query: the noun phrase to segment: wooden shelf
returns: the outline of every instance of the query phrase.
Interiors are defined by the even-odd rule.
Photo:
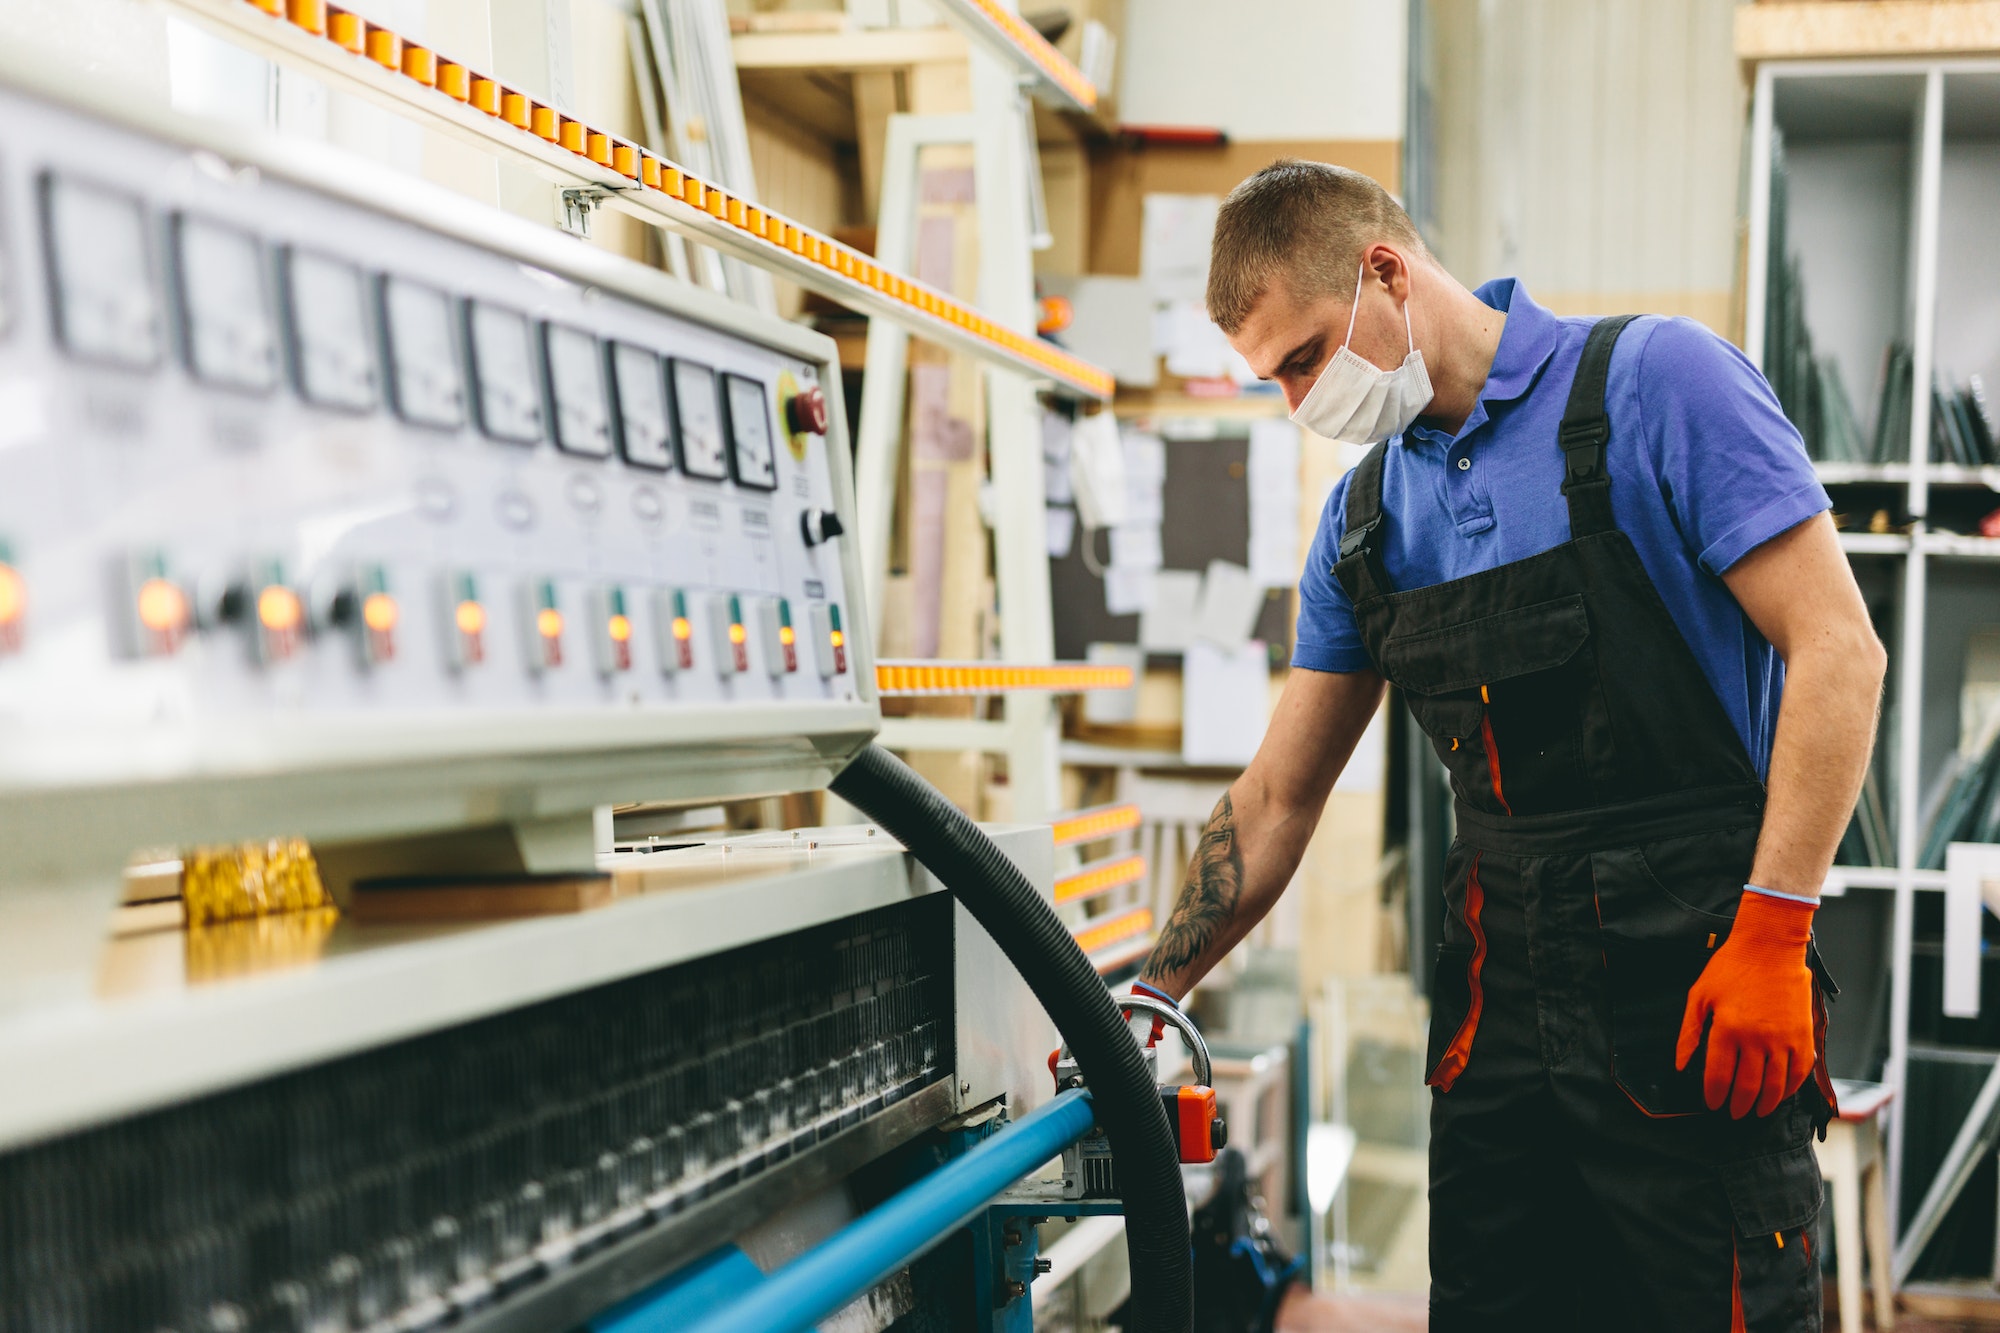
[[[1734,43],[1739,61],[1754,62],[1769,60],[1956,55],[2000,52],[2000,0],[1952,0],[1946,3],[1913,3],[1908,0],[1816,0],[1806,3],[1760,3],[1739,5],[1735,10]]]

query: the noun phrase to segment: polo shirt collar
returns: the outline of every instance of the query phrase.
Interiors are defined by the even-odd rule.
[[[1473,410],[1456,436],[1415,425],[1406,434],[1404,440],[1449,445],[1468,436],[1488,420],[1487,404],[1518,399],[1528,392],[1555,351],[1561,334],[1559,318],[1535,302],[1516,277],[1491,280],[1474,291],[1475,298],[1508,315],[1487,379]]]

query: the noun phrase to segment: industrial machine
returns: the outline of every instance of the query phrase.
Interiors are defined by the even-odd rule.
[[[1046,828],[981,833],[869,740],[879,726],[864,608],[856,604],[848,446],[831,341],[557,235],[310,147],[240,137],[0,69],[0,1071],[0,1331],[54,1333],[804,1327],[866,1292],[865,1327],[935,1304],[963,1326],[1024,1328],[1037,1218],[1126,1208],[1137,1327],[1186,1326],[1187,1222],[1170,1124],[1137,1043],[1046,901],[1053,859]],[[494,923],[366,924],[303,913],[104,940],[126,865],[140,848],[271,837],[310,839],[338,899],[367,877],[590,877],[616,899],[595,911]],[[831,787],[874,824],[749,838],[621,841],[610,807]],[[961,1275],[938,1286],[911,1262],[970,1221]],[[1213,1125],[1177,1109],[1183,1150],[1213,1152]],[[1076,1054],[1058,1094],[1044,1059],[1059,1034]],[[1095,1185],[1046,1166],[1077,1141]]]

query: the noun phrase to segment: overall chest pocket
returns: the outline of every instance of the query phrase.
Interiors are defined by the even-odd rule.
[[[1382,673],[1404,692],[1415,717],[1456,782],[1461,798],[1491,813],[1530,814],[1587,804],[1590,793],[1585,758],[1593,727],[1595,689],[1588,614],[1581,594],[1514,608],[1443,627],[1388,635],[1381,650]]]

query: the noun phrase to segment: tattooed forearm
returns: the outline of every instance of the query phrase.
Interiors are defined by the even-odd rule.
[[[1201,961],[1234,917],[1243,886],[1243,857],[1236,841],[1235,818],[1230,794],[1226,790],[1213,812],[1191,860],[1184,887],[1141,973],[1149,983],[1176,983],[1187,970]]]

